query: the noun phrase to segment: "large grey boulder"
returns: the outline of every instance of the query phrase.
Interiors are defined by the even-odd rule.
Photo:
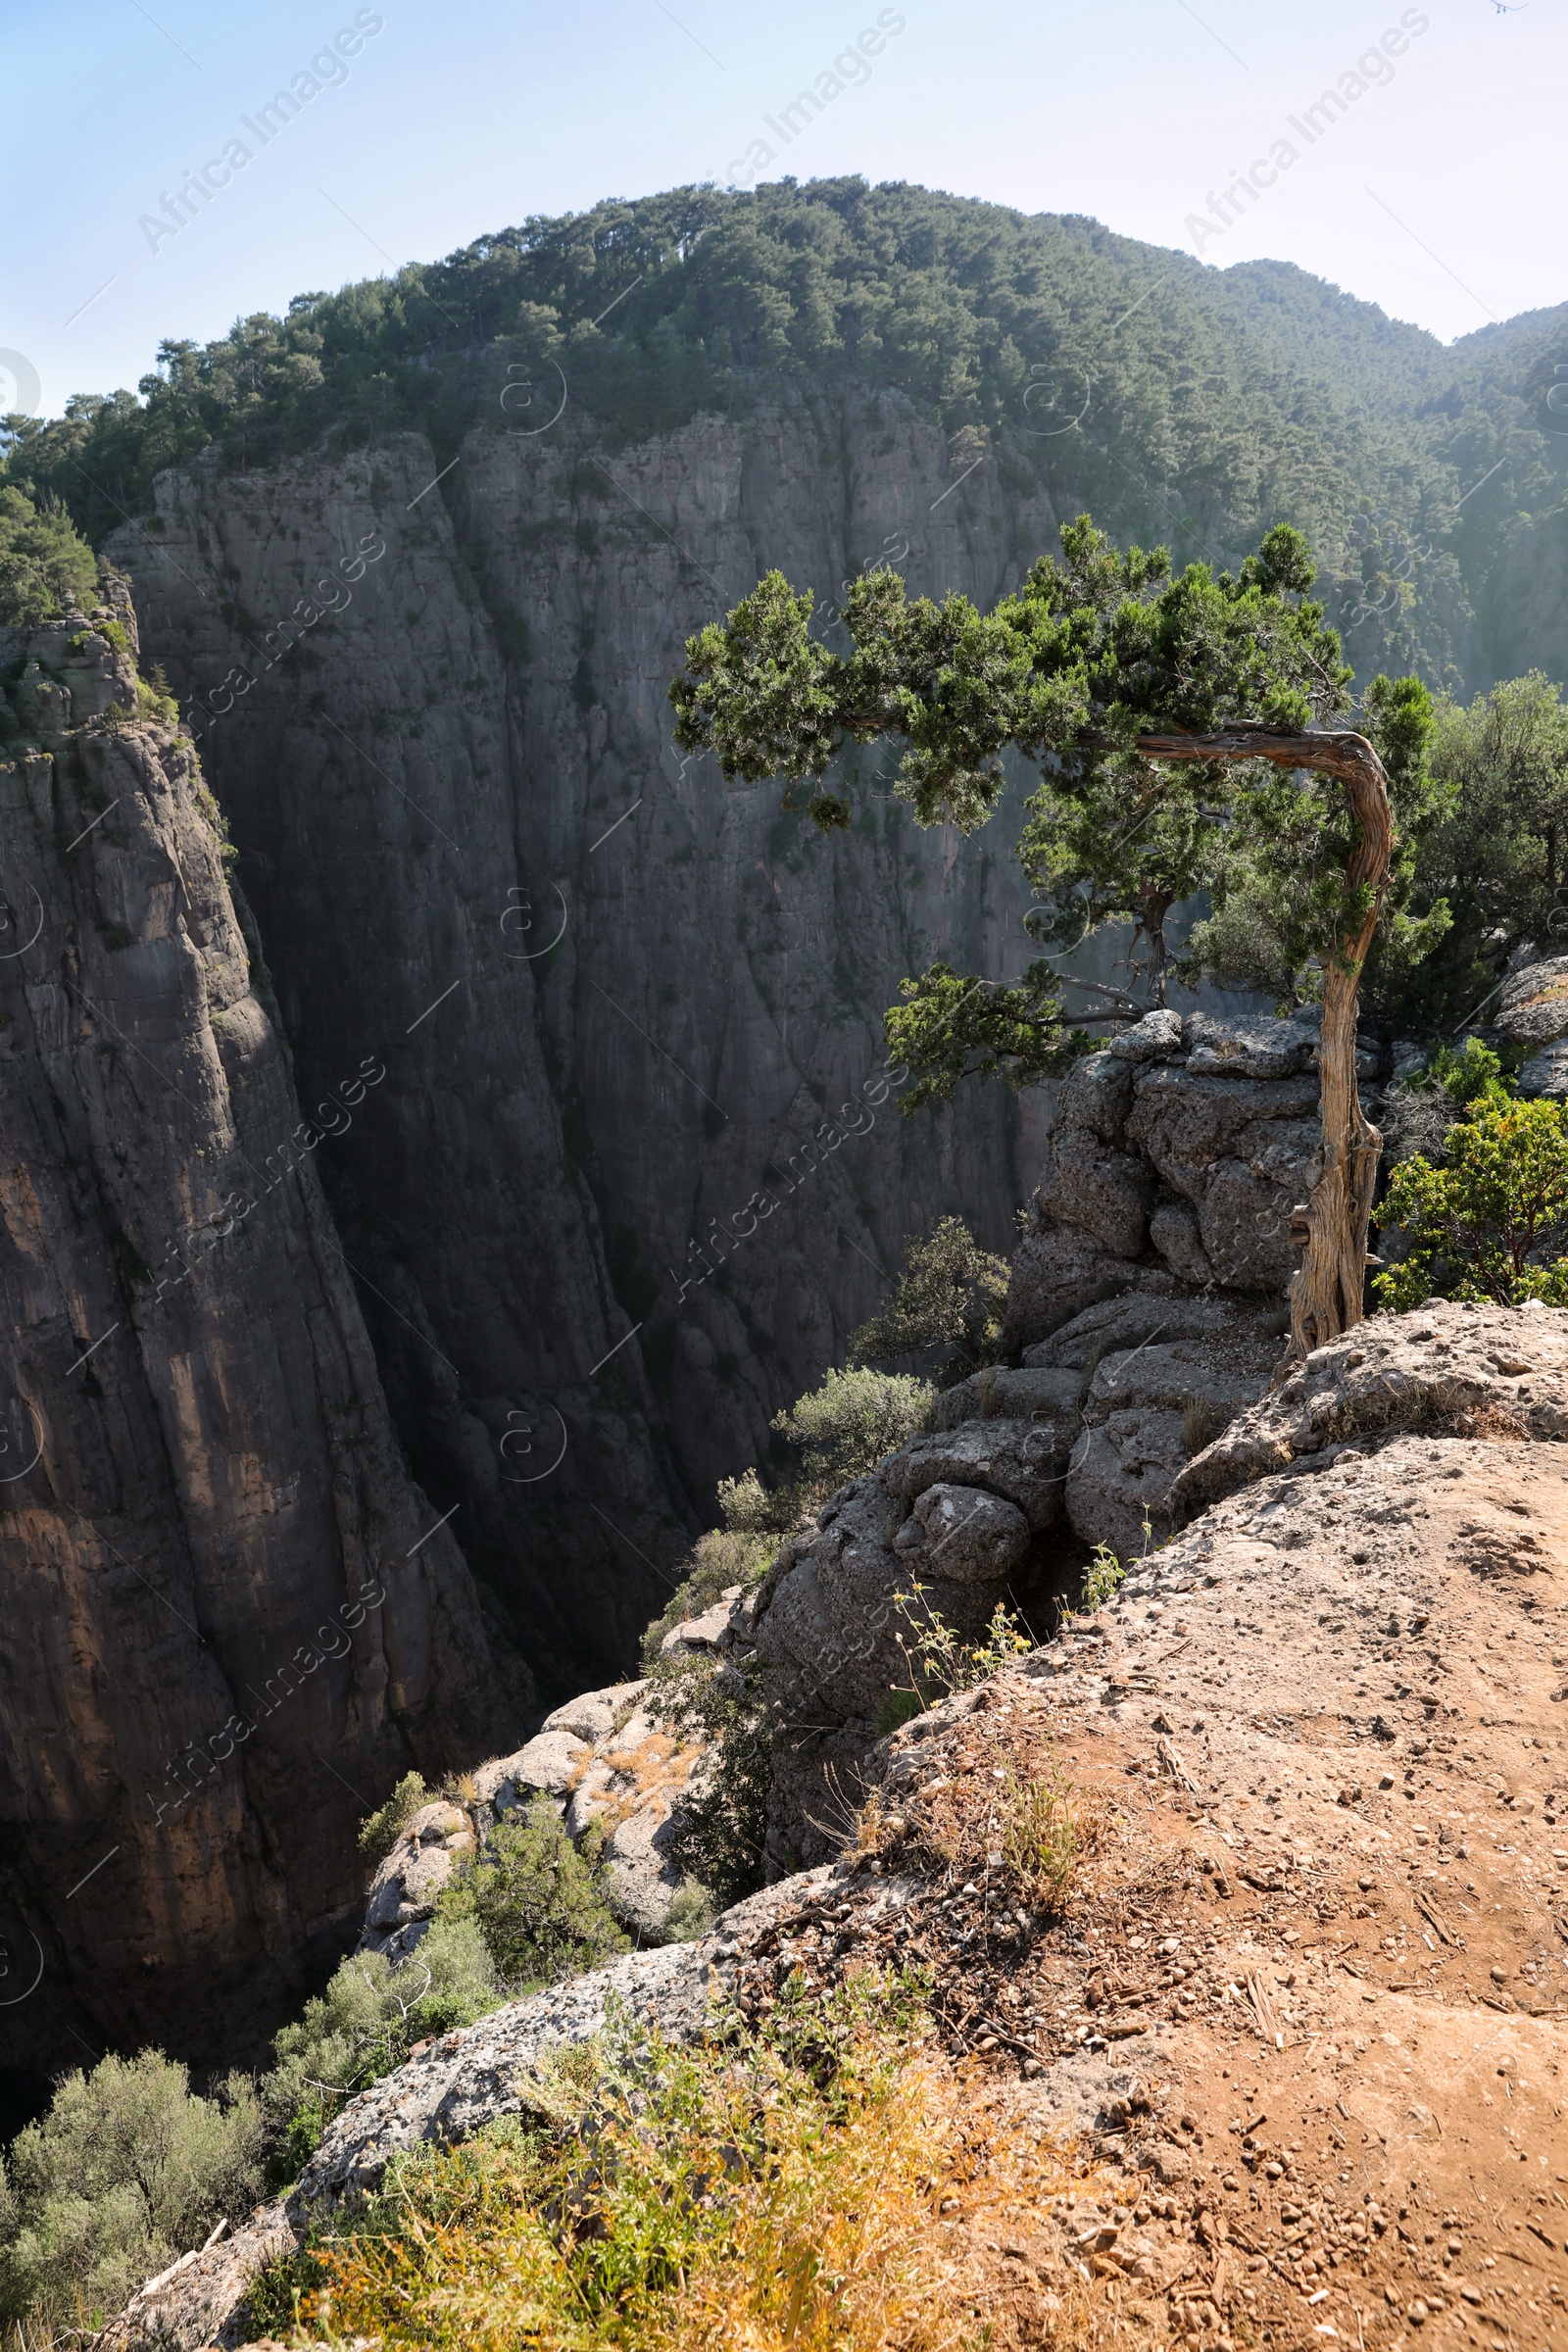
[[[1348,1446],[1375,1446],[1405,1431],[1568,1442],[1568,1311],[1533,1303],[1519,1308],[1434,1299],[1407,1314],[1372,1316],[1339,1341],[1314,1352],[1278,1389],[1257,1401],[1175,1476],[1169,1499],[1178,1523],[1256,1479],[1296,1467],[1326,1467]]]
[[[1568,1037],[1562,1037],[1540,1049],[1522,1066],[1516,1076],[1519,1094],[1529,1097],[1562,1099],[1568,1096]]]
[[[1276,1080],[1295,1075],[1313,1067],[1321,1030],[1321,1006],[1310,1006],[1283,1019],[1266,1015],[1215,1015],[1200,1011],[1189,1014],[1183,1022],[1184,1041],[1189,1049],[1188,1068],[1194,1076],[1218,1074],[1234,1078]]]
[[[1189,1201],[1160,1201],[1151,1217],[1149,1237],[1152,1247],[1159,1252],[1179,1280],[1200,1288],[1213,1284],[1214,1270],[1205,1250],[1199,1216]]]
[[[930,1573],[966,1586],[996,1584],[1021,1561],[1029,1545],[1030,1524],[1015,1504],[978,1489],[937,1483],[924,1489],[914,1499],[912,1514],[896,1535],[894,1548],[922,1580]]]
[[[1134,1264],[1110,1251],[1085,1232],[1054,1223],[1043,1207],[1042,1193],[1036,1193],[1030,1224],[1013,1256],[1004,1320],[1012,1346],[1026,1350],[1057,1331],[1094,1303],[1117,1298],[1131,1290],[1157,1296],[1177,1296],[1177,1284],[1167,1269]]]
[[[906,1509],[926,1489],[940,1483],[987,1492],[1016,1507],[1034,1532],[1054,1527],[1063,1515],[1061,1481],[1081,1418],[1076,1404],[1046,1419],[1028,1422],[969,1420],[951,1430],[915,1439],[880,1463],[876,1475],[888,1494]]]
[[[1230,1068],[1195,1074],[1191,1064],[1152,1064],[1137,1072],[1134,1103],[1125,1127],[1126,1147],[1140,1151],[1173,1198],[1190,1203],[1197,1225],[1161,1226],[1161,1236],[1192,1272],[1200,1261],[1191,1255],[1194,1239],[1218,1285],[1282,1293],[1296,1267],[1289,1242],[1290,1210],[1310,1189],[1311,1160],[1319,1140],[1318,1090],[1315,1072],[1266,1077],[1246,1075],[1249,1063],[1271,1058],[1260,1052],[1229,1056]],[[1290,1052],[1283,1047],[1273,1060],[1288,1062],[1304,1050],[1299,1039]]]
[[[1042,1204],[1058,1223],[1081,1230],[1119,1259],[1137,1259],[1147,1247],[1149,1219],[1157,1189],[1153,1172],[1144,1157],[1109,1147],[1087,1128],[1063,1129],[1059,1124],[1053,1137],[1054,1175],[1041,1188]]]
[[[1540,1049],[1568,1034],[1568,956],[1558,956],[1526,966],[1508,979],[1501,989],[1494,1015],[1495,1026],[1512,1040]]]
[[[1105,1355],[1152,1343],[1156,1339],[1188,1338],[1224,1333],[1237,1327],[1240,1311],[1237,1302],[1216,1297],[1196,1298],[1173,1294],[1142,1292],[1101,1301],[1084,1309],[1050,1337],[1025,1349],[1025,1366],[1043,1369],[1062,1368],[1085,1374]]]
[[[1076,1412],[1086,1385],[1077,1371],[989,1366],[937,1396],[933,1416],[936,1430],[946,1432],[971,1420],[1052,1420]]]
[[[1181,1413],[1136,1408],[1110,1411],[1092,1426],[1086,1426],[1072,1457],[1066,1485],[1067,1507],[1076,1531],[1089,1543],[1106,1545],[1127,1564],[1163,1540],[1165,1499],[1173,1479],[1187,1457]]]
[[[1107,1545],[1124,1561],[1164,1540],[1172,1524],[1165,1496],[1194,1447],[1263,1392],[1283,1347],[1271,1314],[1231,1299],[1198,1298],[1173,1301],[1157,1315],[1152,1301],[1131,1300],[1091,1308],[1075,1327],[1046,1346],[1098,1359],[1083,1407],[1084,1427],[1072,1455],[1064,1490],[1067,1512],[1076,1533],[1087,1543]]]
[[[1015,1501],[964,1477],[980,1449],[965,1450],[971,1439],[1004,1440],[988,1455],[993,1470],[1011,1461],[1021,1491],[1030,1493],[1047,1458],[1065,1466],[1065,1446],[1035,1427],[1005,1424],[970,1424],[940,1440],[920,1440],[884,1460],[877,1474],[852,1482],[823,1507],[818,1531],[787,1542],[756,1597],[754,1631],[765,1690],[785,1725],[860,1725],[865,1732],[893,1683],[907,1683],[908,1668],[900,1639],[910,1631],[897,1597],[920,1582],[928,1603],[966,1640],[982,1632],[1029,1542],[1029,1517]],[[1049,1453],[1012,1458],[1007,1442],[1019,1447],[1044,1443]],[[910,1521],[920,1533],[898,1538]]]
[[[1161,1008],[1151,1012],[1138,1022],[1109,1039],[1105,1051],[1116,1058],[1135,1063],[1169,1057],[1184,1052],[1183,1022],[1180,1015],[1172,1009]]]
[[[1071,1065],[1057,1092],[1054,1129],[1060,1134],[1084,1129],[1106,1145],[1118,1145],[1133,1100],[1134,1062],[1143,1056],[1115,1053],[1107,1049],[1087,1055]]]
[[[474,1823],[462,1808],[442,1798],[425,1805],[414,1815],[376,1870],[369,1891],[359,1949],[381,1952],[396,1960],[407,1956],[428,1925],[441,1892],[449,1883],[460,1861],[475,1852]]]

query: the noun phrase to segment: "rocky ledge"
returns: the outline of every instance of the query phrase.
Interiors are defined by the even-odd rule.
[[[923,1965],[943,2048],[969,2066],[974,2104],[1061,2148],[1062,2191],[990,2249],[998,2280],[1027,2298],[1068,2293],[1158,2341],[1354,2342],[1389,2352],[1429,2322],[1486,2324],[1489,2341],[1547,2342],[1568,2283],[1564,2218],[1552,2177],[1568,2055],[1568,1501],[1552,1408],[1568,1409],[1568,1314],[1426,1311],[1354,1336],[1393,1348],[1430,1391],[1447,1379],[1460,1325],[1514,1335],[1518,1350],[1490,1377],[1532,1387],[1512,1429],[1460,1437],[1398,1429],[1369,1453],[1347,1446],[1311,1481],[1287,1464],[1218,1502],[1130,1574],[1111,1602],[1002,1675],[930,1710],[876,1745],[863,1773],[858,1818],[836,1860],[737,1907],[701,1943],[637,1955],[442,2038],[344,2109],[291,2199],[146,2289],[106,2337],[113,2347],[243,2341],[245,2280],[257,2264],[407,2149],[524,2108],[547,2051],[601,2031],[613,2002],[676,2039],[723,2007],[759,2021],[788,1984],[807,1994],[870,1962]],[[1051,1787],[1071,1815],[1079,1857],[1067,1902],[1054,1907],[1019,1864],[998,1811],[1009,1787]]]

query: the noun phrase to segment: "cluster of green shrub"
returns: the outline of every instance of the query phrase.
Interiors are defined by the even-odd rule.
[[[1568,1105],[1556,1100],[1521,1100],[1501,1055],[1471,1036],[1459,1052],[1441,1045],[1406,1084],[1423,1149],[1411,1149],[1395,1161],[1379,1215],[1389,1263],[1372,1281],[1379,1302],[1390,1311],[1409,1310],[1434,1295],[1516,1305],[1532,1299],[1568,1306]]]
[[[274,2040],[271,2065],[253,2076],[234,2072],[205,2094],[192,2090],[187,2070],[154,2049],[127,2060],[112,2055],[59,2082],[46,2115],[21,2132],[0,2165],[0,2327],[76,2330],[102,2324],[138,2282],[296,2177],[347,2100],[403,2063],[416,2042],[475,2021],[508,2000],[616,1956],[629,1942],[607,1908],[596,1850],[575,1848],[553,1806],[541,1801],[495,1830],[477,1861],[454,1875],[415,1953],[396,1966],[374,1951],[352,1954]],[[412,1774],[365,1826],[362,1842],[368,1853],[382,1852],[433,1792]]]

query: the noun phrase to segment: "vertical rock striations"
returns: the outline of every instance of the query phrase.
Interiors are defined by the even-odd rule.
[[[999,1089],[908,1127],[880,1088],[882,1011],[933,955],[1002,978],[1027,959],[1007,820],[972,843],[920,833],[885,787],[865,797],[852,836],[824,843],[766,787],[738,788],[670,751],[666,690],[690,631],[739,598],[771,564],[834,601],[848,572],[892,555],[919,590],[995,596],[1055,534],[1042,499],[1017,504],[992,465],[968,473],[903,399],[853,393],[730,419],[710,415],[629,448],[603,442],[572,406],[549,432],[476,428],[448,469],[420,437],[242,473],[211,453],[158,479],[155,524],[120,531],[152,650],[213,717],[208,761],[234,834],[309,1099],[373,1049],[389,1079],[323,1169],[405,1445],[439,1506],[462,1502],[465,1547],[553,1695],[619,1675],[715,1480],[767,1450],[769,1417],[820,1374],[882,1297],[906,1237],[960,1204],[995,1246],[1039,1162],[1016,1106]]]
[[[129,598],[112,581],[119,615],[0,632],[0,1269],[7,1310],[0,1379],[0,1762],[2,1993],[37,1987],[0,2010],[0,2066],[39,2074],[94,2050],[157,2039],[199,2059],[250,2049],[309,1969],[352,1935],[365,1894],[353,1825],[403,1769],[483,1747],[505,1724],[472,1588],[455,1537],[406,1472],[316,1171],[319,1129],[301,1120],[287,1063],[226,887],[219,820],[190,745],[137,683]],[[341,1120],[375,1099],[371,1040],[344,1045]]]

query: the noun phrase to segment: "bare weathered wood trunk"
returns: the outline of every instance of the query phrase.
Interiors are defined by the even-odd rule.
[[[1321,1167],[1309,1200],[1293,1210],[1292,1236],[1304,1254],[1291,1285],[1291,1361],[1332,1341],[1363,1317],[1369,1224],[1382,1139],[1361,1110],[1355,1068],[1359,978],[1374,936],[1391,869],[1394,835],[1386,773],[1367,739],[1348,730],[1288,735],[1246,724],[1205,735],[1147,735],[1137,745],[1149,757],[1181,761],[1260,760],[1327,774],[1345,785],[1360,835],[1347,866],[1345,912],[1341,935],[1324,960],[1323,1019],[1319,1053],[1322,1137]]]

